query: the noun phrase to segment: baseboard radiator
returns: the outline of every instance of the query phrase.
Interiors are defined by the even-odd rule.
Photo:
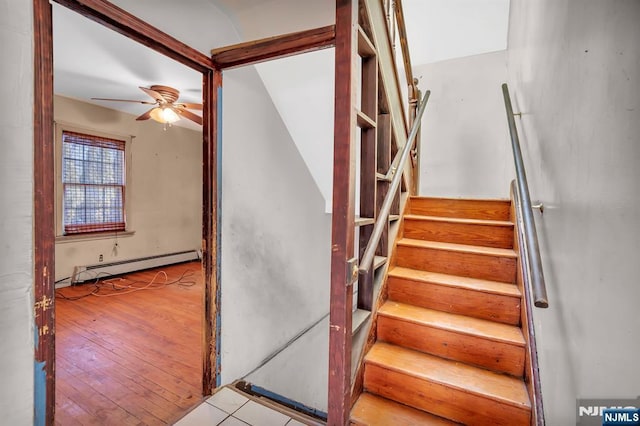
[[[72,285],[101,278],[128,273],[141,270],[185,262],[195,260],[200,258],[200,252],[197,250],[179,252],[139,258],[107,263],[100,263],[92,265],[80,266],[75,266],[71,281]]]

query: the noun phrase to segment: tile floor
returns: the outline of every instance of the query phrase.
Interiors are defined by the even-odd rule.
[[[299,426],[304,424],[284,414],[251,400],[229,387],[224,387],[175,424],[177,426],[248,426]]]

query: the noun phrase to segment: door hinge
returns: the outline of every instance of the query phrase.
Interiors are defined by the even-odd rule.
[[[350,286],[357,280],[358,276],[358,259],[354,257],[346,261],[346,286]]]

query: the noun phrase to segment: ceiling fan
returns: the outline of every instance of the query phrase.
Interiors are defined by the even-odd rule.
[[[171,87],[159,85],[152,85],[148,88],[144,87],[138,87],[156,101],[154,102],[148,101],[102,98],[90,98],[95,100],[125,102],[138,103],[148,105],[156,105],[143,114],[137,117],[136,120],[147,120],[150,118],[160,123],[169,124],[176,122],[183,117],[202,125],[202,118],[188,109],[202,110],[202,104],[177,102],[180,92],[176,89]]]

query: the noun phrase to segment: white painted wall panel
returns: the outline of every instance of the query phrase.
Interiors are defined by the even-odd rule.
[[[534,310],[547,424],[575,424],[575,398],[634,398],[640,395],[639,335],[640,325],[639,305],[640,199],[638,188],[640,173],[640,54],[637,47],[640,36],[640,2],[631,0],[608,1],[560,0],[530,1],[512,0],[509,41],[509,74],[514,103],[524,114],[518,121],[532,195],[546,203],[543,217],[536,214],[550,304],[548,310]]]
[[[20,425],[31,425],[33,421],[33,364],[34,356],[33,327],[33,253],[32,249],[33,189],[33,64],[32,3],[27,1],[0,0],[0,81],[0,97],[12,101],[0,103],[0,141],[2,148],[0,159],[0,339],[0,411],[3,424]]]
[[[406,18],[407,33],[413,64],[419,65],[506,49],[509,9],[509,0],[403,0],[403,6]]]
[[[416,67],[413,74],[420,79],[421,91],[432,90],[422,122],[420,178],[420,194],[427,196],[474,198],[509,198],[509,183],[515,175],[506,119],[500,86],[507,80],[506,51],[502,51],[439,62]]]
[[[325,213],[324,200],[255,69],[250,67],[225,72],[223,82],[223,188],[222,211],[222,381],[226,383],[244,376],[256,367],[259,363],[306,327],[329,311],[330,233],[331,216]],[[307,371],[296,369],[269,372],[254,384],[265,387],[271,382],[269,375],[277,375],[277,380],[290,382],[285,397],[316,406],[316,395],[326,390],[308,386]],[[313,352],[324,353],[328,352],[328,339],[314,339]]]
[[[321,51],[294,56],[257,65],[256,68],[276,107],[325,201],[327,213],[331,211],[333,184],[333,137],[334,69],[335,65],[334,48]]]

